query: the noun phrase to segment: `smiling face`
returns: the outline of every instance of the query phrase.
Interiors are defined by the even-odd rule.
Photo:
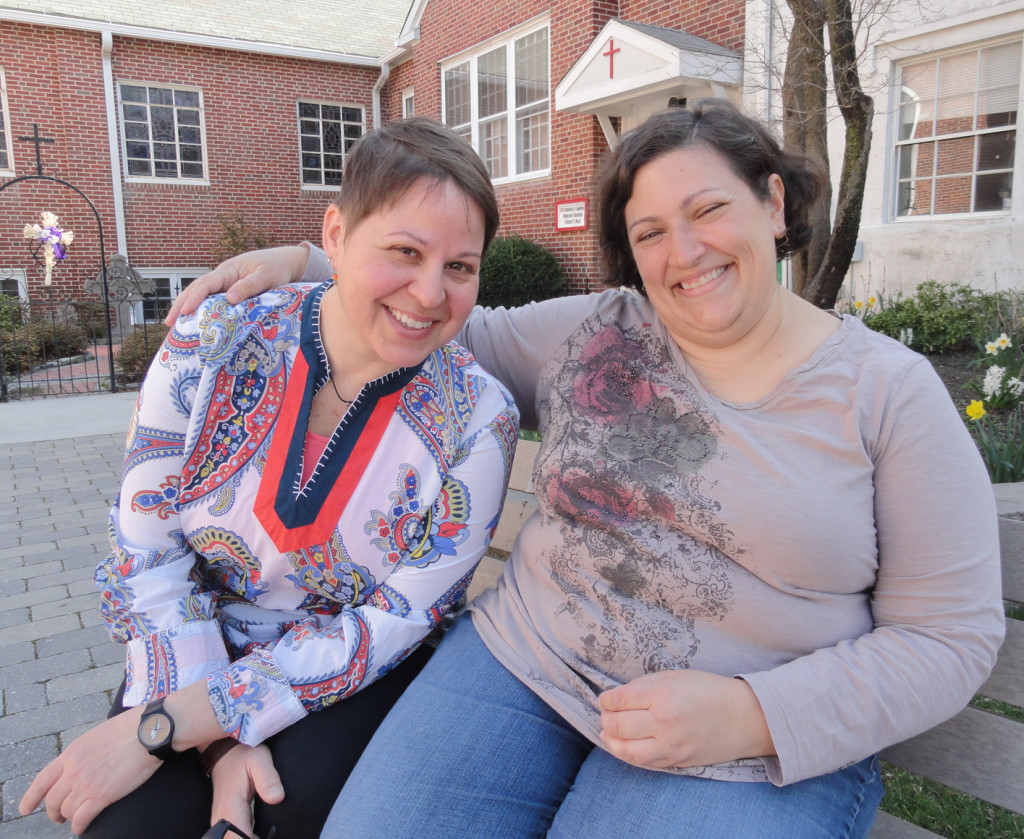
[[[769,177],[769,199],[761,200],[717,152],[698,144],[670,151],[638,168],[624,213],[630,247],[646,292],[657,313],[684,352],[689,348],[729,346],[742,339],[760,322],[780,290],[776,280],[776,238],[785,235],[782,182],[776,174]]]
[[[395,203],[363,218],[353,229],[347,229],[342,211],[332,204],[324,215],[323,246],[336,268],[338,281],[325,297],[322,332],[333,370],[348,378],[370,381],[396,368],[417,366],[432,352],[453,338],[468,318],[476,300],[484,238],[483,211],[449,180],[441,183],[423,178],[416,181]]]

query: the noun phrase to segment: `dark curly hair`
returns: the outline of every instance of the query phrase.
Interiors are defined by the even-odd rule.
[[[808,219],[809,209],[821,194],[826,175],[819,161],[801,150],[784,148],[761,123],[742,114],[735,106],[724,100],[707,99],[696,102],[691,108],[672,108],[653,115],[623,137],[607,159],[598,180],[599,228],[600,245],[607,272],[605,282],[609,286],[630,286],[644,293],[643,284],[632,253],[625,221],[625,207],[632,194],[634,178],[641,167],[667,153],[683,148],[700,145],[717,152],[758,197],[766,201],[770,196],[768,180],[773,173],[781,178],[784,188],[785,235],[776,241],[776,258],[782,259],[807,246],[813,231]]]

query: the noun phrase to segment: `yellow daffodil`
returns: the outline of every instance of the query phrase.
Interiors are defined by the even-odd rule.
[[[877,303],[877,298],[874,296],[870,296],[867,301],[867,305],[869,309],[873,309]]]
[[[980,420],[986,413],[982,400],[973,400],[966,408],[966,413],[969,418],[974,421]]]
[[[986,354],[998,355],[999,351],[999,346],[994,342],[991,341],[985,344]]]
[[[853,305],[856,310],[859,311],[864,308],[864,302],[861,300],[856,300]]]
[[[995,343],[999,346],[1000,349],[1006,349],[1012,347],[1012,342],[1010,338],[1005,334],[1007,333],[1003,333],[996,339]]]

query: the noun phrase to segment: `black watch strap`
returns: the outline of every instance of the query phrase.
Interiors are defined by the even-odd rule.
[[[172,743],[174,731],[174,721],[164,707],[164,697],[149,702],[142,715],[138,729],[138,738],[143,747],[152,755],[162,760],[166,760],[174,754]]]

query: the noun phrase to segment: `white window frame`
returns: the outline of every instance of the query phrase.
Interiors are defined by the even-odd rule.
[[[174,268],[150,268],[148,269],[138,269],[138,275],[144,279],[166,280],[168,284],[169,299],[157,296],[156,300],[167,299],[168,304],[174,301],[187,285],[209,271],[205,268],[188,269]],[[145,319],[145,301],[137,301],[132,305],[131,319],[132,324],[153,323],[161,322],[163,316],[158,313],[156,318]]]
[[[1013,186],[1020,181],[1019,153],[1022,143],[1020,116],[1024,102],[1024,42],[1018,32],[1011,36],[974,41],[914,55],[893,65],[893,93],[894,109],[888,165],[891,173],[888,215],[893,222],[902,224],[934,221],[943,222],[968,219],[975,220],[1010,215],[1013,211],[1012,200],[1015,193],[1019,208],[1024,198]],[[946,213],[931,212],[908,215],[900,215],[900,148],[916,145],[913,137],[900,141],[899,134],[903,97],[903,75],[905,68],[913,65],[971,53],[981,56],[981,50],[1016,43],[1022,50],[1022,74],[1018,78],[1017,118],[1013,125],[979,129],[977,125],[978,111],[978,92],[976,84],[973,116],[974,124],[970,130],[945,134],[934,134],[919,139],[919,143],[931,143],[969,137],[977,138],[987,134],[996,134],[1010,130],[1015,131],[1014,154],[1014,165],[1005,172],[997,169],[979,170],[977,156],[978,147],[976,138],[971,172],[955,175],[960,178],[970,174],[972,185],[972,208],[969,212]],[[1009,200],[1002,209],[972,209],[977,196],[976,189],[978,175],[1001,173],[1007,175],[1011,187]],[[933,155],[933,173],[931,177],[931,210],[935,208],[936,185],[942,178],[935,170],[939,157],[937,153]]]
[[[405,120],[415,115],[415,106],[414,101],[415,97],[414,88],[409,87],[402,91],[402,116]]]
[[[506,50],[505,60],[506,72],[506,88],[505,125],[507,140],[507,175],[491,178],[496,185],[546,177],[551,175],[551,133],[553,88],[551,77],[551,29],[549,19],[545,16],[541,19],[532,20],[442,62],[440,66],[441,80],[441,109],[444,122],[468,139],[473,147],[488,165],[487,150],[482,148],[478,65],[479,60],[503,46]],[[547,92],[545,96],[521,106],[515,102],[515,42],[546,29]],[[520,151],[517,128],[517,113],[541,106],[546,107],[547,116],[544,149],[547,165],[538,169],[521,172],[516,171]],[[453,125],[448,124],[448,111],[446,73],[468,66],[470,82],[470,122]]]
[[[0,268],[0,282],[13,282],[17,284],[18,298],[23,301],[28,301],[28,296],[27,275],[25,269],[15,268]],[[0,293],[7,294],[1,290]]]
[[[15,175],[15,171],[13,151],[13,142],[6,84],[6,76],[4,68],[0,68],[0,110],[2,108],[3,128],[0,132],[0,149],[6,152],[8,166],[0,166],[0,176]]]
[[[324,152],[322,146],[317,152],[309,151],[321,155],[321,163],[318,168],[321,178],[319,183],[307,183],[304,177],[305,171],[312,168],[305,165],[303,142],[304,138],[312,135],[303,132],[303,123],[311,118],[302,116],[302,105],[307,104],[319,107],[338,107],[343,118],[345,109],[358,110],[360,114],[359,126],[361,138],[366,132],[366,110],[362,105],[306,98],[297,100],[296,109],[299,162],[299,178],[302,189],[339,192],[342,184],[325,184],[325,169],[323,165]],[[340,154],[342,171],[349,151],[349,140],[353,140],[352,145],[359,138],[345,138],[344,133],[344,126],[358,124],[351,120],[340,119],[342,147]],[[323,140],[322,129],[316,136],[321,144]],[[322,125],[324,119],[320,115],[316,120]]]
[[[193,86],[138,81],[122,79],[116,84],[117,114],[120,127],[121,143],[125,180],[129,182],[158,184],[163,183],[209,185],[209,159],[206,143],[205,110],[202,90]],[[201,149],[202,177],[181,176],[181,163],[194,161],[182,161],[180,154],[181,135],[178,129],[196,127],[189,124],[179,125],[175,113],[175,137],[174,142],[178,174],[174,177],[134,174],[130,172],[128,144],[146,142],[150,147],[150,163],[153,168],[157,161],[152,149],[154,141],[152,134],[152,105],[147,102],[148,122],[150,129],[148,139],[128,138],[124,106],[138,103],[125,103],[122,99],[122,91],[123,87],[137,87],[194,93],[198,95],[199,143],[187,143],[187,145],[199,145]],[[193,110],[191,106],[181,106]]]

